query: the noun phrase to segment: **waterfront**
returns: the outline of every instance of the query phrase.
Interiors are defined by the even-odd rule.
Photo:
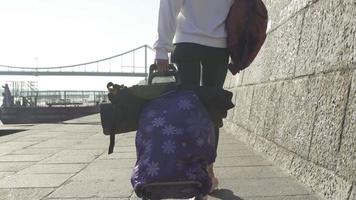
[[[107,91],[58,91],[39,91],[37,87],[37,82],[26,82],[22,81],[20,82],[7,82],[2,87],[2,104],[0,110],[0,120],[5,124],[45,123],[59,122],[92,114],[98,113],[100,109],[99,104],[108,102]]]

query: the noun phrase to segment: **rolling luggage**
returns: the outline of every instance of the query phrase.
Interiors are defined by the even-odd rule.
[[[174,88],[165,92],[156,98],[146,103],[140,114],[136,136],[136,143],[137,161],[131,179],[134,190],[137,196],[142,198],[155,200],[169,198],[190,198],[194,197],[198,199],[207,194],[211,186],[211,182],[206,169],[208,164],[212,163],[216,158],[215,145],[214,125],[207,111],[204,106],[200,101],[198,96],[193,90],[182,90]],[[151,69],[150,77],[148,83],[152,86],[153,77],[162,76]]]
[[[160,74],[155,71],[156,66],[152,64],[148,81],[150,85],[127,87],[108,83],[111,104],[102,105],[100,113],[104,134],[110,135],[110,144],[109,153],[112,152],[116,134],[136,130],[136,141],[137,161],[132,174],[131,181],[134,190],[138,197],[154,200],[170,198],[191,198],[200,199],[207,194],[211,186],[211,182],[206,167],[216,159],[214,126],[222,127],[222,118],[226,117],[226,111],[234,106],[231,101],[232,93],[219,88],[200,87],[193,89],[182,88],[173,83],[161,84],[153,84],[153,78],[160,76],[175,76],[175,80],[180,80],[176,70],[170,70],[168,74]]]

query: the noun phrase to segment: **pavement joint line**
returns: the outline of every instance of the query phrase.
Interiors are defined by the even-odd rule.
[[[59,174],[63,175],[64,174],[70,175],[71,174],[75,174],[73,173],[63,173],[57,172],[53,173],[55,172],[47,173],[24,173],[26,174],[19,173],[21,170],[18,172],[14,174],[17,175],[15,174],[20,175],[40,175],[38,174],[44,175],[55,174],[53,175]]]
[[[88,165],[92,162],[83,162],[69,163],[63,163],[59,162],[57,163],[57,162],[43,163],[37,162],[42,165],[43,164],[54,165],[52,164],[88,164]]]
[[[219,158],[228,158],[243,157],[254,157],[254,156],[248,155],[222,155],[224,156],[219,156]],[[260,157],[258,156],[256,156],[256,157]]]
[[[248,198],[266,198],[281,197],[309,197],[313,195],[309,194],[296,194],[294,195],[276,195],[270,196],[272,195],[264,196],[245,196],[241,197],[242,199],[247,197]],[[213,197],[215,196],[211,195],[209,195]]]
[[[16,187],[6,188],[0,187],[0,190],[4,190],[9,189],[7,190],[18,189],[32,189],[37,188],[35,189],[39,188],[43,189],[41,188],[52,188],[52,189],[55,187],[44,187],[40,186],[42,187]]]
[[[66,165],[73,165],[74,164],[74,165],[79,163],[40,163],[38,161],[38,165],[57,165],[59,164],[63,165],[61,164]],[[78,164],[82,164],[84,163],[80,163]]]
[[[23,163],[21,162],[31,163],[29,162],[33,163],[37,163],[41,161],[0,161],[0,163],[10,163],[8,162],[15,163],[20,162]]]
[[[48,197],[48,199],[50,195],[57,190],[63,186],[68,184],[72,182],[72,178],[74,177],[87,168],[88,168],[89,165],[94,162],[97,158],[95,159],[89,163],[86,163],[86,164],[82,169],[75,173],[71,176],[67,178],[64,182],[54,189],[48,194],[41,199],[42,200],[43,200]],[[100,154],[101,156],[104,152]]]
[[[267,161],[264,157],[263,159],[263,156],[256,154],[252,154],[254,155],[246,155],[242,157],[253,157],[260,158]],[[216,160],[218,160],[219,157],[222,157],[218,155]]]
[[[284,176],[282,177],[258,177],[254,178],[242,177],[238,178],[240,177],[228,178],[219,178],[222,180],[265,180],[276,179],[274,180],[283,179],[296,181],[293,179],[292,179],[288,176]]]
[[[254,168],[259,167],[275,167],[277,169],[281,169],[272,165],[244,165],[242,166],[236,166],[234,167],[241,168],[251,168],[256,167]],[[214,169],[217,168],[232,168],[229,166],[215,166],[214,164]]]
[[[53,188],[51,192],[50,192],[39,200],[52,199],[50,198],[46,198],[50,196],[48,195],[50,195],[58,189],[59,187],[55,188]]]
[[[31,147],[31,149],[56,149],[56,148],[60,150],[64,150],[66,148],[62,147]]]
[[[237,167],[252,166],[262,166],[260,167],[267,166],[275,166],[270,164],[262,165],[233,165],[221,166],[217,166],[215,162],[214,167],[215,168],[225,168],[229,167],[229,168],[233,167]]]

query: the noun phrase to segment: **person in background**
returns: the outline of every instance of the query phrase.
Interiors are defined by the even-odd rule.
[[[180,74],[181,84],[188,87],[201,85],[222,88],[225,80],[228,69],[229,56],[227,48],[227,35],[225,27],[225,22],[231,6],[235,0],[160,0],[160,4],[158,26],[158,39],[153,46],[156,51],[155,62],[159,71],[168,71],[169,59],[168,53],[171,53],[171,62],[176,64]],[[211,192],[218,186],[218,180],[214,173],[213,164],[208,166],[208,172],[212,182]],[[216,139],[216,150],[218,145],[219,128],[215,127]]]

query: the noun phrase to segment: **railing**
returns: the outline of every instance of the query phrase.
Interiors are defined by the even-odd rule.
[[[153,48],[147,45],[143,45],[132,50],[109,57],[93,61],[82,63],[70,65],[49,67],[23,67],[4,65],[0,65],[0,75],[21,75],[44,76],[49,76],[53,75],[58,76],[120,76],[143,77],[147,77],[148,71],[148,59],[153,60]]]
[[[107,91],[61,91],[22,91],[19,96],[14,96],[14,106],[29,107],[41,107],[64,106],[91,106],[108,101]]]

